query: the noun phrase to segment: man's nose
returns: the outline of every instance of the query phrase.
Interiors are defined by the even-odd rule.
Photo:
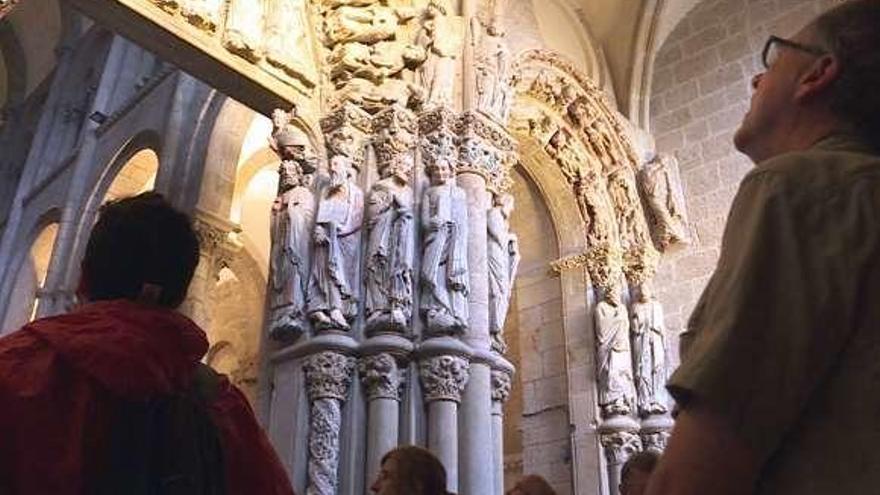
[[[759,73],[754,76],[753,77],[751,81],[751,85],[753,89],[757,89],[758,86],[764,75],[763,71]]]

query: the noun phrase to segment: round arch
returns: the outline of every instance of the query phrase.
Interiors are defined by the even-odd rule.
[[[526,444],[539,438],[542,443],[549,438],[565,451],[574,448],[569,472],[571,479],[560,479],[560,470],[548,463],[562,460],[540,459],[526,454],[522,460],[524,471],[557,478],[550,480],[560,486],[582,480],[595,479],[600,471],[598,440],[592,425],[595,421],[595,375],[592,349],[594,345],[589,314],[589,280],[584,267],[552,273],[549,264],[553,259],[579,255],[586,251],[585,223],[572,188],[559,168],[537,140],[525,134],[515,134],[519,144],[520,162],[515,172],[525,184],[516,185],[515,190],[531,190],[532,200],[543,204],[550,221],[552,232],[539,232],[542,236],[552,235],[555,242],[544,241],[543,246],[555,245],[555,252],[537,261],[541,263],[518,275],[511,315],[522,346],[516,380],[521,388],[521,409],[524,414],[519,427],[523,432],[523,452],[535,451],[537,445]],[[520,236],[528,236],[531,219],[514,224]],[[513,459],[513,468],[508,476],[517,476],[517,460]],[[516,403],[512,403],[506,415],[515,414]],[[508,417],[504,424],[515,424],[517,419]],[[529,334],[528,326],[538,329]],[[518,400],[513,393],[511,402]]]
[[[0,334],[11,332],[33,319],[39,304],[41,288],[45,282],[54,248],[61,214],[60,209],[52,208],[39,217],[37,221],[20,242],[12,265],[18,267],[10,278],[12,284],[8,301],[0,330]]]

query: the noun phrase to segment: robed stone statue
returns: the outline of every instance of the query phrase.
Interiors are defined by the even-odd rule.
[[[351,158],[344,155],[335,155],[329,162],[329,180],[320,197],[313,237],[314,253],[308,295],[308,308],[310,317],[317,330],[349,330],[351,321],[357,312],[359,286],[357,277],[359,256],[360,234],[363,217],[363,193],[354,181],[355,170]]]
[[[469,274],[467,260],[467,204],[465,191],[455,184],[452,166],[448,158],[440,155],[429,168],[431,186],[425,191],[422,205],[423,255],[421,270],[421,282],[422,286],[421,309],[425,317],[429,334],[461,334],[468,326],[468,308]]]

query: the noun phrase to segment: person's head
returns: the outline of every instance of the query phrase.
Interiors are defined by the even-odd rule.
[[[506,495],[556,495],[556,493],[547,481],[540,476],[532,474],[533,475],[527,475],[520,479],[511,489],[506,492]]]
[[[446,486],[447,481],[445,468],[439,460],[428,450],[415,446],[401,446],[390,451],[382,458],[380,472],[369,490],[379,495],[447,495]]]
[[[763,60],[766,70],[753,78],[752,85],[754,89],[750,108],[734,138],[735,146],[757,163],[785,152],[807,148],[823,137],[834,132],[856,132],[876,146],[880,139],[880,56],[880,3],[876,0],[852,0],[826,12],[789,39],[770,37],[763,53]]]
[[[92,230],[81,267],[80,296],[89,301],[120,299],[138,300],[146,295],[154,303],[174,309],[183,302],[199,259],[199,241],[188,217],[174,208],[158,193],[148,192],[108,203],[101,207],[98,220]]]
[[[623,467],[621,473],[621,478],[619,490],[621,495],[640,495],[644,494],[651,474],[659,459],[660,455],[653,451],[643,451],[637,453],[630,457]]]

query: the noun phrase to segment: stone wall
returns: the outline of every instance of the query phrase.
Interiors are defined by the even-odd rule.
[[[733,148],[732,137],[749,105],[751,78],[761,70],[760,53],[769,35],[790,36],[822,11],[837,2],[830,0],[705,0],[687,14],[662,46],[656,58],[651,101],[651,124],[659,152],[672,153],[678,158],[691,226],[695,234],[692,246],[665,256],[657,277],[659,296],[667,312],[667,326],[674,335],[682,330],[716,263],[727,213],[740,180],[751,167],[750,160]],[[669,349],[677,357],[677,342],[673,342]]]
[[[519,474],[539,474],[545,477],[560,494],[572,493],[571,444],[565,338],[563,327],[563,297],[560,279],[549,271],[549,264],[559,257],[554,225],[541,194],[530,180],[516,173],[513,192],[517,205],[510,222],[518,237],[523,258],[520,264],[506,329],[510,346],[509,357],[518,368],[509,402],[505,406],[505,458],[522,456],[523,472],[509,472],[506,488],[510,488]]]

